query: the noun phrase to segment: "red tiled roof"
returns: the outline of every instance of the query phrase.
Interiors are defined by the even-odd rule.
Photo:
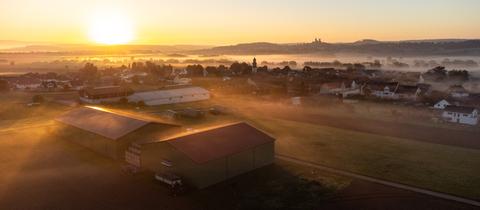
[[[236,124],[230,125],[193,134],[166,140],[171,145],[197,163],[203,163],[230,155],[244,151],[258,146],[264,144],[275,141],[275,139],[259,130],[246,123],[238,123]]]

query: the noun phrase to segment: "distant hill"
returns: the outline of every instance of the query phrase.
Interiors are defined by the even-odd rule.
[[[72,53],[90,53],[94,54],[113,53],[174,53],[186,51],[198,50],[212,48],[212,46],[200,45],[117,45],[113,46],[103,45],[70,44],[32,44],[30,45],[21,45],[17,47],[7,48],[0,48],[0,52],[6,53],[13,52],[49,52]],[[2,42],[0,40],[0,45]]]
[[[42,44],[41,42],[27,42],[23,41],[7,40],[0,40],[0,50],[15,48],[25,47],[26,46],[31,45]],[[46,43],[42,43],[44,44]]]
[[[319,42],[292,44],[278,44],[265,42],[241,44],[228,46],[216,47],[209,49],[204,49],[191,52],[198,54],[235,54],[239,55],[244,54],[304,54],[308,53],[329,54],[336,54],[340,53],[351,54],[376,55],[389,56],[414,56],[418,55],[425,56],[441,55],[450,56],[480,56],[480,40],[449,39],[433,40],[419,40],[397,41],[380,41],[367,39],[351,43],[331,43]]]
[[[480,56],[480,40],[454,39],[411,40],[403,41],[381,41],[369,39],[362,40],[350,43],[329,43],[317,41],[310,43],[279,44],[266,42],[246,43],[234,45],[217,47],[198,45],[120,45],[112,46],[73,44],[32,44],[24,42],[8,41],[0,41],[0,45],[19,45],[21,46],[4,49],[0,48],[0,52],[6,53],[13,52],[47,52],[92,54],[133,53],[139,54],[158,53],[179,53],[207,55],[250,55],[255,54],[259,55],[264,54],[315,54],[324,55],[347,54],[356,54],[376,56]]]

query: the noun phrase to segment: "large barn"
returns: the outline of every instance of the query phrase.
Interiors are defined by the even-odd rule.
[[[125,157],[127,162],[133,165],[156,172],[172,174],[179,176],[186,182],[198,188],[204,188],[236,176],[273,163],[274,157],[274,143],[275,139],[259,130],[246,123],[238,123],[194,133],[153,141],[139,141],[132,144],[126,152]]]
[[[119,160],[124,160],[132,166],[154,172],[173,174],[180,177],[187,183],[198,188],[204,188],[236,176],[273,163],[274,157],[274,145],[275,139],[246,123],[239,123],[193,132],[186,131],[179,126],[137,116],[126,113],[118,113],[96,108],[82,107],[68,112],[57,118],[62,128],[58,130],[62,139],[69,140],[88,148],[104,156]]]
[[[152,90],[136,92],[128,88],[117,86],[108,86],[104,87],[87,88],[79,92],[81,102],[90,104],[111,103],[116,103],[125,98],[129,102],[136,102],[134,103],[142,102],[146,105],[151,106],[191,102],[206,100],[210,99],[210,92],[204,88],[191,86],[187,87],[179,87],[168,89]]]
[[[124,157],[124,152],[131,142],[142,140],[147,141],[155,140],[164,136],[179,132],[181,128],[180,126],[162,122],[156,120],[123,114],[114,113],[104,110],[86,107],[82,107],[68,112],[64,114],[56,119],[64,127],[58,130],[63,139],[67,139],[90,149],[102,155],[115,159],[120,159]]]
[[[203,88],[199,87],[183,87],[185,88],[166,89],[149,91],[141,92],[137,92],[127,97],[130,102],[138,102],[143,101],[146,105],[151,106],[170,104],[182,103],[198,101],[206,100],[210,99],[210,95],[209,91]]]

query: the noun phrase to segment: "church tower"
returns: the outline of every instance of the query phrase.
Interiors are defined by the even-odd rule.
[[[257,69],[258,69],[257,65],[257,61],[255,57],[254,58],[252,64],[252,73],[257,73]]]

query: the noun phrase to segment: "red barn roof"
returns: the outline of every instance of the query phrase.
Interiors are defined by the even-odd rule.
[[[197,133],[165,140],[165,141],[197,163],[203,163],[230,155],[242,152],[266,143],[274,142],[275,139],[263,132],[246,123],[239,123],[235,124],[209,130]]]

